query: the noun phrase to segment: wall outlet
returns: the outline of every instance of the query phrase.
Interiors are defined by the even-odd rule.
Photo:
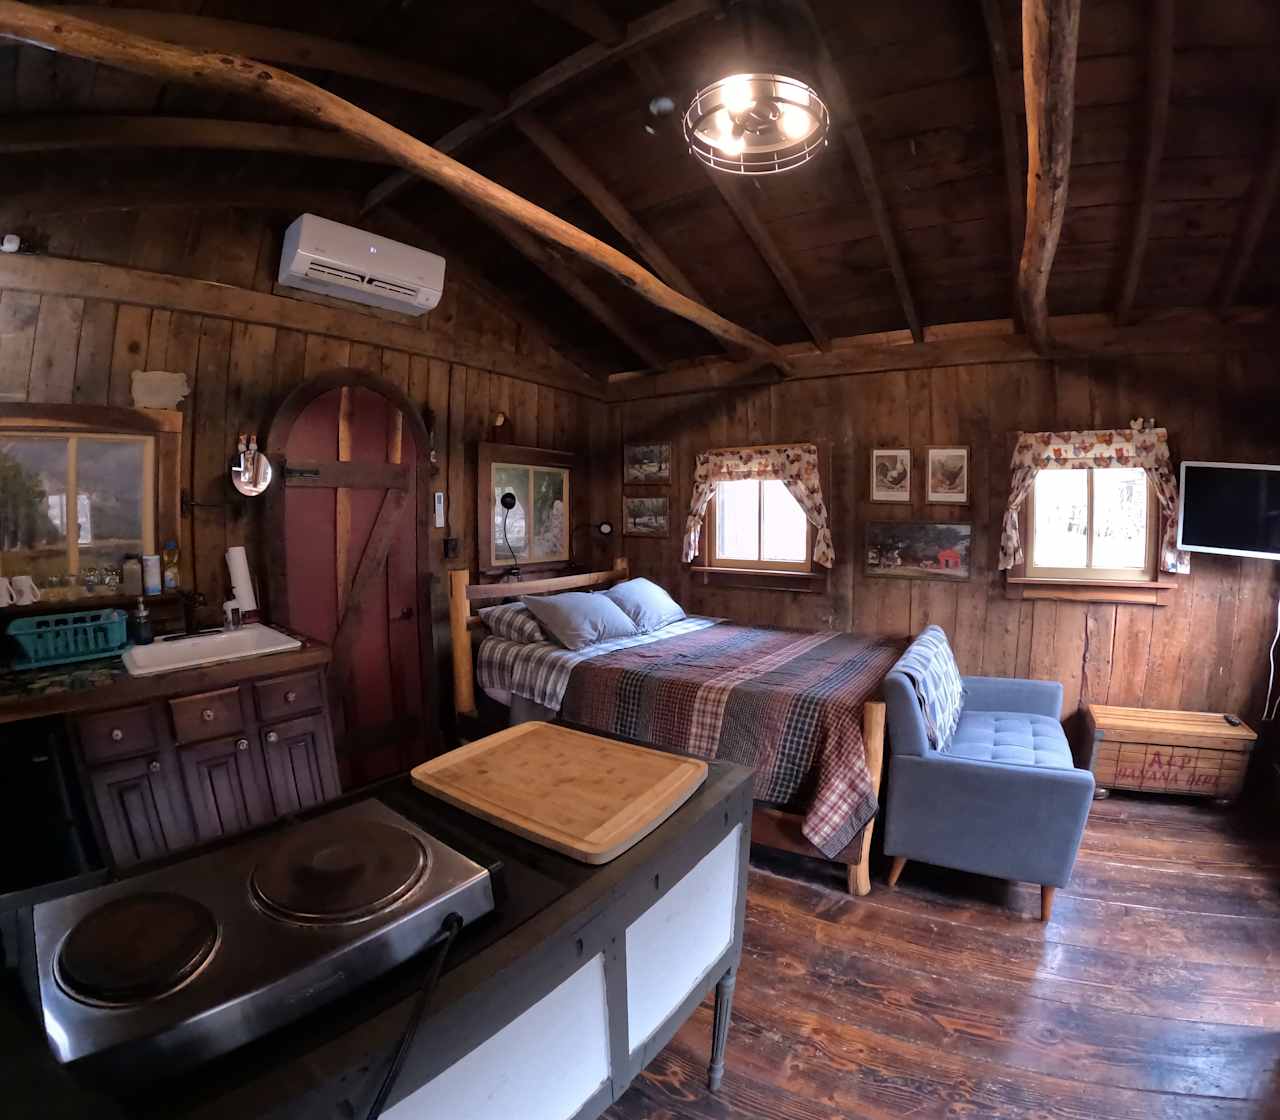
[[[453,537],[449,537],[444,539],[444,559],[454,559],[458,558],[460,551],[460,543],[459,538]]]

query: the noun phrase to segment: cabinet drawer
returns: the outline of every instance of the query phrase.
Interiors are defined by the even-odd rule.
[[[189,742],[225,736],[241,730],[244,722],[241,709],[239,688],[234,687],[171,700],[170,705],[176,740],[180,742]]]
[[[78,731],[85,761],[90,764],[131,756],[153,750],[156,744],[149,709],[143,705],[84,717],[78,720]]]
[[[314,672],[306,672],[254,683],[258,713],[262,720],[269,721],[290,718],[296,715],[319,709],[323,704],[323,692],[319,675]]]

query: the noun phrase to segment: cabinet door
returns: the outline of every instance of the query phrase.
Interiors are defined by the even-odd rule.
[[[270,790],[277,814],[285,814],[308,808],[336,796],[340,791],[335,758],[326,714],[314,715],[262,728],[263,747]]]
[[[115,865],[125,865],[159,857],[192,844],[191,833],[179,810],[180,792],[174,776],[168,772],[173,762],[153,754],[91,768],[89,774],[95,800]]]
[[[270,820],[273,816],[265,772],[259,746],[247,737],[239,736],[179,749],[180,765],[198,839],[204,841],[231,835]]]

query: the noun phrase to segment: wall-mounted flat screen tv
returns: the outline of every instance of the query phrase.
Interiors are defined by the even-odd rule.
[[[1178,547],[1190,551],[1273,559],[1280,559],[1280,466],[1184,461],[1181,465],[1181,502],[1179,520]]]

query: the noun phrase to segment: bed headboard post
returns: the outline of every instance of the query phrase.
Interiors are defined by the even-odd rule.
[[[621,580],[629,578],[629,567],[628,560],[624,557],[619,557],[614,561],[613,568],[614,572],[617,573],[619,580]]]
[[[474,716],[476,711],[473,668],[469,628],[470,606],[467,591],[471,578],[469,569],[453,569],[449,573],[450,596],[449,601],[449,612],[454,690],[454,705],[456,714]]]

